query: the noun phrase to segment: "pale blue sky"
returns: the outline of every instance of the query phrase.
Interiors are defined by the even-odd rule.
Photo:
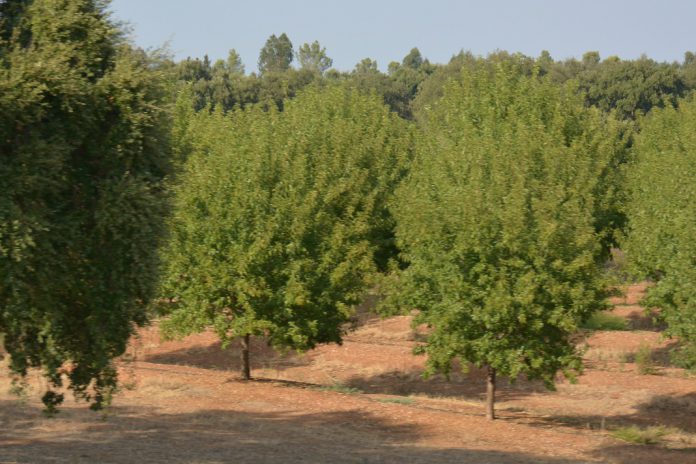
[[[142,47],[158,47],[166,43],[177,58],[201,56],[206,53],[213,59],[226,57],[229,48],[235,48],[240,54],[248,72],[255,70],[259,51],[271,34],[287,33],[296,49],[303,43],[318,40],[327,50],[337,69],[349,70],[364,57],[376,59],[381,69],[385,69],[390,61],[400,61],[414,45],[433,62],[444,63],[462,48],[481,56],[498,49],[536,56],[546,48],[556,60],[581,55],[587,50],[597,50],[603,58],[614,54],[630,60],[644,54],[659,61],[681,61],[686,50],[696,51],[696,0],[647,0],[509,0],[465,1],[441,0],[322,0],[287,1],[277,0],[112,0],[112,9],[116,19],[129,22],[133,28],[135,42]]]

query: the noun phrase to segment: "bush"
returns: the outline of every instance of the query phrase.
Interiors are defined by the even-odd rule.
[[[645,445],[652,445],[660,443],[663,437],[669,433],[671,430],[663,426],[655,426],[642,429],[636,426],[619,427],[610,434],[614,437],[627,442]]]
[[[652,349],[647,345],[643,344],[636,353],[635,358],[635,362],[637,366],[639,373],[643,375],[653,375],[657,373],[652,353]]]
[[[588,330],[627,330],[628,328],[626,320],[613,314],[606,312],[597,312],[592,315],[581,327]]]

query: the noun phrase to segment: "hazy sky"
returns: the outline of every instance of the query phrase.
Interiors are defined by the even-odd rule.
[[[327,50],[337,69],[349,70],[364,57],[376,59],[381,69],[385,69],[390,61],[400,61],[414,45],[433,62],[444,63],[462,48],[482,56],[497,49],[537,56],[546,48],[556,60],[581,55],[587,50],[597,50],[603,58],[614,54],[629,59],[645,54],[659,61],[681,61],[686,50],[696,51],[696,0],[488,0],[470,1],[436,0],[306,0],[302,1],[280,0],[112,0],[114,18],[131,23],[135,43],[144,47],[158,47],[166,43],[177,58],[197,57],[207,53],[211,59],[225,58],[229,49],[234,48],[239,52],[248,71],[255,71],[259,51],[271,34],[287,33],[296,49],[303,43],[318,40]]]

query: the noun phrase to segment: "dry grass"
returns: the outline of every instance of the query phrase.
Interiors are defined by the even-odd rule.
[[[134,385],[141,393],[161,397],[176,397],[180,396],[193,397],[204,397],[210,394],[210,390],[187,383],[163,377],[154,377],[143,380],[140,384]]]

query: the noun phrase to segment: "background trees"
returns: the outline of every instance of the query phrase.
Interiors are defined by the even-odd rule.
[[[519,67],[504,61],[493,68],[483,65],[464,71],[459,82],[449,81],[443,96],[428,115],[427,137],[422,137],[411,175],[399,190],[393,207],[397,223],[397,239],[409,267],[398,276],[393,291],[402,306],[419,309],[413,324],[426,323],[433,331],[419,351],[428,355],[429,372],[449,372],[454,359],[489,369],[489,418],[493,418],[493,397],[496,373],[514,379],[520,375],[543,380],[550,389],[558,370],[570,377],[582,367],[580,355],[570,339],[581,321],[604,306],[605,292],[600,269],[602,228],[597,227],[604,196],[612,192],[603,173],[622,152],[616,124],[595,110],[587,110],[575,87],[558,87],[548,80],[526,75]]]
[[[82,0],[36,0],[32,2],[0,2],[0,156],[0,236],[0,330],[11,359],[10,370],[21,379],[31,367],[40,367],[52,387],[61,386],[66,375],[71,389],[100,408],[108,399],[117,381],[112,359],[123,353],[136,324],[143,324],[157,275],[156,253],[167,205],[161,183],[169,169],[167,115],[162,103],[168,91],[157,65],[143,53],[130,48],[109,18],[101,2]],[[61,402],[63,396],[48,390],[43,399],[49,410]]]
[[[294,57],[293,46],[290,40],[286,34],[282,33],[280,36],[272,35],[267,41],[265,45],[260,52],[258,62],[258,69],[261,74],[268,72],[283,72],[289,69]]]
[[[386,259],[392,244],[393,221],[386,207],[396,184],[405,173],[410,151],[410,130],[378,100],[342,88],[312,89],[290,103],[282,113],[257,109],[233,112],[228,118],[221,114],[197,114],[196,133],[191,133],[193,150],[178,186],[171,241],[166,251],[167,273],[164,291],[177,304],[165,326],[173,334],[186,334],[212,326],[225,344],[238,337],[247,342],[250,335],[266,335],[273,346],[305,350],[323,342],[339,342],[352,305],[360,301],[377,261]],[[243,359],[243,377],[250,377],[248,356]]]
[[[630,198],[627,208],[629,222],[626,239],[622,243],[638,275],[650,277],[656,282],[648,293],[648,305],[662,309],[660,315],[668,324],[668,334],[679,338],[682,342],[681,352],[677,354],[688,368],[696,365],[696,243],[693,238],[696,228],[696,103],[693,96],[679,103],[678,110],[670,107],[653,111],[651,115],[642,121],[642,129],[636,144],[636,160],[629,173]]]
[[[304,43],[298,50],[297,55],[298,61],[302,69],[306,69],[310,71],[321,75],[332,66],[333,60],[327,56],[325,47],[321,47],[318,41],[314,41],[312,44]]]

